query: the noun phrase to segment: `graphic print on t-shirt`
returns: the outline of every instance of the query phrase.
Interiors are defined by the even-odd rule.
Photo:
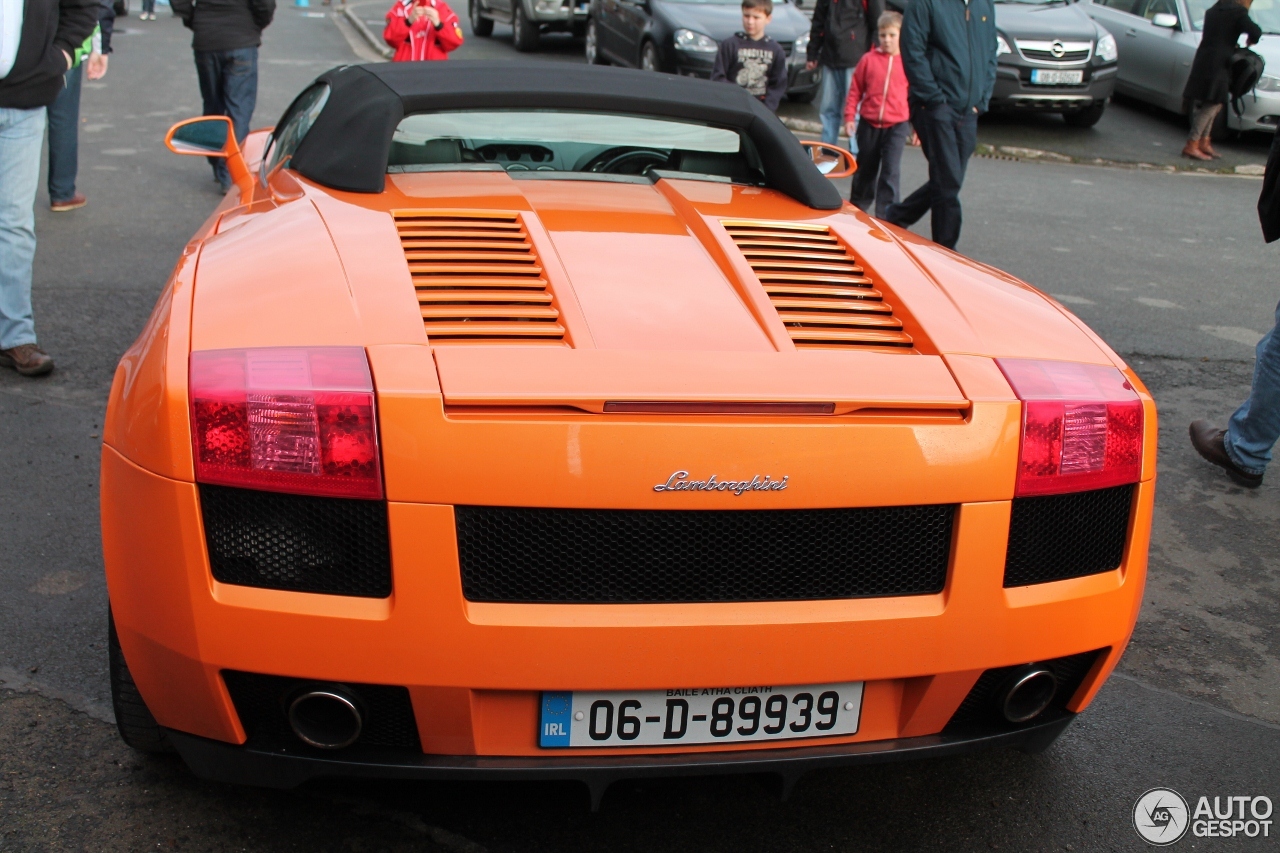
[[[763,97],[767,92],[768,77],[769,71],[774,59],[774,53],[771,49],[751,48],[738,48],[737,59],[741,66],[736,76],[735,82],[756,97]]]

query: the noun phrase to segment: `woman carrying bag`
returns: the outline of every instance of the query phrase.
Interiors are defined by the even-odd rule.
[[[1219,157],[1210,144],[1210,134],[1217,115],[1228,102],[1231,84],[1231,60],[1241,34],[1247,34],[1249,46],[1257,43],[1262,33],[1261,29],[1248,15],[1252,0],[1218,0],[1205,13],[1202,38],[1196,52],[1183,97],[1190,109],[1191,125],[1187,143],[1182,152],[1183,156],[1198,160],[1210,160]]]

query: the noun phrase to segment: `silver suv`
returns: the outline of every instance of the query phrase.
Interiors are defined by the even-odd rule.
[[[519,52],[536,51],[541,32],[570,32],[579,37],[585,32],[589,6],[588,0],[469,0],[468,9],[471,28],[476,36],[487,37],[491,35],[495,21],[510,24],[513,29],[513,45]]]

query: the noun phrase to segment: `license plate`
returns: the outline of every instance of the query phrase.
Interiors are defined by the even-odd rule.
[[[1039,85],[1080,85],[1083,81],[1083,70],[1070,71],[1037,69],[1033,69],[1031,73],[1031,83]]]
[[[779,740],[854,734],[858,730],[863,689],[862,681],[808,686],[674,689],[647,691],[581,692],[546,692],[542,693],[539,741],[541,747],[596,747],[651,746]]]

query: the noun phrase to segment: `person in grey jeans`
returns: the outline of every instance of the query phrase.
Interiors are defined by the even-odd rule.
[[[9,367],[26,376],[44,375],[53,369],[53,359],[38,346],[34,323],[31,290],[35,249],[34,212],[47,107],[64,87],[64,76],[73,64],[72,57],[97,26],[99,8],[97,0],[0,0],[0,367]]]

